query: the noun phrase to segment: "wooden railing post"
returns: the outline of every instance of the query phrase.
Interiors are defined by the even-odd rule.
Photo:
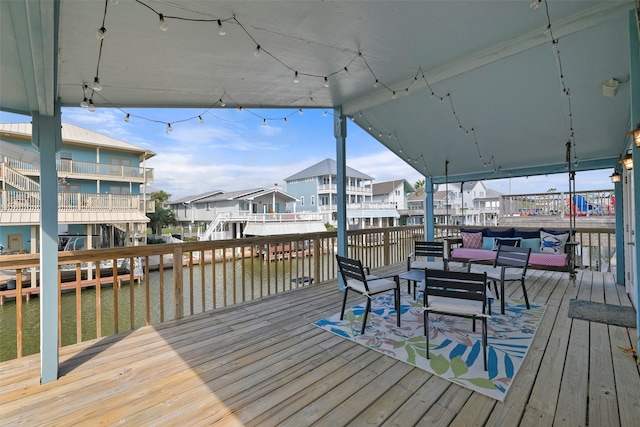
[[[322,255],[320,242],[320,238],[316,237],[313,241],[313,245],[314,245],[313,249],[314,269],[314,273],[313,277],[314,277],[316,283],[320,281],[321,274],[320,271],[320,259]],[[303,284],[304,286],[304,281]]]
[[[390,259],[391,261],[390,246],[390,236],[389,229],[385,228],[383,232],[383,262],[385,266],[391,264]]]
[[[183,286],[183,268],[182,259],[183,251],[181,245],[176,245],[173,252],[173,262],[174,286],[175,319],[179,319],[184,317]]]

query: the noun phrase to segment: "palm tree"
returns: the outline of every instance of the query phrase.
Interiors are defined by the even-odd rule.
[[[414,187],[416,195],[423,195],[425,192],[425,181],[426,180],[422,179],[415,182]]]
[[[150,198],[155,202],[155,211],[147,215],[150,220],[149,225],[155,235],[162,235],[162,230],[165,226],[176,225],[177,221],[174,213],[170,210],[163,207],[163,203],[169,199],[169,195],[163,191],[159,191],[151,193]]]

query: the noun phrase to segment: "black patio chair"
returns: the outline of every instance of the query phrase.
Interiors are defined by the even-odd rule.
[[[363,295],[367,298],[367,303],[362,324],[361,334],[364,334],[366,326],[368,314],[371,310],[371,299],[375,295],[394,290],[394,299],[397,316],[397,325],[399,328],[401,324],[400,315],[400,284],[398,275],[387,277],[367,276],[360,260],[353,259],[336,255],[337,260],[340,273],[344,281],[345,288],[341,314],[341,321],[344,317],[344,313],[346,306],[348,291],[351,290]]]
[[[487,320],[490,316],[487,312],[487,273],[476,273],[434,270],[426,269],[425,273],[424,308],[424,331],[426,338],[426,355],[429,360],[429,314],[434,313],[468,318],[472,319],[472,330],[476,331],[476,320],[482,320],[482,340],[484,363],[484,370],[487,371]]]

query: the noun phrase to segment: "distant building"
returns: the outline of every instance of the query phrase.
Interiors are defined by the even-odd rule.
[[[214,240],[240,238],[245,236],[291,234],[327,231],[319,215],[314,216],[288,213],[285,208],[288,203],[294,203],[296,198],[275,187],[270,189],[258,188],[228,192],[217,190],[182,198],[168,202],[169,209],[173,212],[181,226],[186,226],[192,229],[195,225],[199,230],[201,225],[206,229],[198,235],[199,240]]]
[[[447,223],[445,219],[448,212],[449,218],[448,224],[453,225],[497,225],[500,208],[500,197],[502,194],[494,190],[488,189],[482,181],[470,181],[462,183],[449,183],[447,192],[447,186],[443,184],[438,185],[437,191],[434,195],[434,203],[436,210],[436,223],[443,224]]]
[[[287,204],[287,210],[295,212],[316,212],[322,214],[324,221],[337,226],[337,162],[332,159],[326,159],[295,174],[285,178],[287,192],[295,197],[298,201]],[[348,229],[355,229],[390,226],[394,226],[400,216],[396,210],[393,202],[378,202],[374,201],[373,184],[374,178],[347,166],[346,171],[346,189]]]
[[[146,160],[156,154],[148,150],[68,123],[62,123],[62,150],[56,154],[56,165],[58,181],[58,205],[59,245],[61,249],[71,244],[74,249],[103,247],[128,246],[146,243],[146,225],[149,220],[145,214],[154,211],[155,205],[147,199],[144,193],[144,186],[153,180],[153,170],[144,166]],[[6,251],[15,252],[26,251],[35,252],[39,250],[40,204],[40,169],[39,154],[31,144],[31,123],[2,123],[0,127],[2,138],[0,142],[0,243]]]

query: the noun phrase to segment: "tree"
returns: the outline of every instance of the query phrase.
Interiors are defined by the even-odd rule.
[[[161,235],[164,227],[177,224],[177,220],[174,213],[170,210],[163,207],[163,203],[169,199],[169,195],[163,191],[159,191],[151,194],[150,197],[154,202],[155,206],[155,211],[146,215],[150,219],[149,226],[155,235]]]
[[[425,192],[425,181],[426,180],[422,179],[415,182],[414,187],[416,195],[423,195]]]
[[[547,191],[547,193],[550,193],[557,192],[557,188],[551,187],[553,188],[549,188]]]

